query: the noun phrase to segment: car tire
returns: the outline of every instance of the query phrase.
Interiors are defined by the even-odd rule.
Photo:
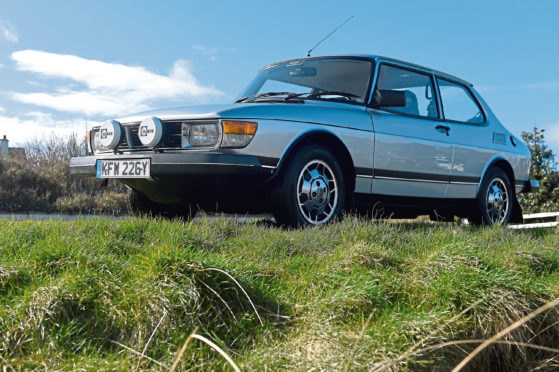
[[[187,207],[186,211],[182,211],[177,208],[153,202],[149,199],[141,192],[133,189],[129,189],[128,196],[128,207],[131,214],[136,217],[157,217],[172,218],[181,217],[185,219],[190,219],[193,213],[192,209]]]
[[[272,203],[274,207],[274,216],[278,224],[289,227],[314,226],[325,224],[340,217],[345,206],[346,190],[342,169],[333,154],[324,147],[317,145],[313,145],[302,148],[290,159],[275,191],[272,195]]]
[[[506,225],[510,220],[512,213],[514,203],[513,199],[514,195],[509,178],[503,169],[495,167],[488,170],[481,183],[471,216],[468,218],[469,222],[475,225]]]

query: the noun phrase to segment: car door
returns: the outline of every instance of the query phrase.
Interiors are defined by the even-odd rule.
[[[373,194],[417,197],[442,198],[446,196],[451,170],[453,151],[447,125],[441,124],[433,73],[390,62],[380,62],[377,67],[375,89],[404,92],[406,99],[406,105],[402,107],[384,107],[370,108],[375,135],[373,184],[372,189]]]
[[[454,154],[450,182],[447,196],[451,198],[475,198],[480,179],[486,165],[499,152],[494,149],[496,145],[505,148],[507,138],[505,134],[501,134],[504,138],[503,142],[498,142],[498,133],[494,133],[488,125],[485,113],[469,87],[460,81],[443,77],[437,76],[436,80],[439,92],[442,110],[441,111],[445,124],[451,128],[450,132],[453,138],[454,146]]]

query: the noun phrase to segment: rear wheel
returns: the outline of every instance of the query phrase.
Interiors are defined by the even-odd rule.
[[[502,168],[491,168],[486,174],[480,186],[475,206],[469,221],[478,225],[504,225],[508,223],[512,215],[513,203],[513,193],[509,178]]]
[[[309,225],[313,226],[325,224],[341,216],[345,204],[346,190],[341,167],[331,152],[321,146],[314,145],[303,148],[292,158],[273,196],[274,212],[274,217],[279,224],[293,227]]]

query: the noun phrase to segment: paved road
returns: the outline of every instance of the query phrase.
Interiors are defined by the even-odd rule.
[[[17,220],[65,220],[70,221],[74,220],[89,219],[105,218],[113,220],[125,220],[135,218],[131,216],[119,216],[97,215],[78,215],[56,214],[51,214],[36,212],[29,213],[0,213],[0,218],[3,218]],[[209,219],[214,220],[218,218],[234,218],[239,222],[240,222],[258,219],[267,219],[271,220],[273,217],[269,214],[247,215],[234,215],[230,214],[210,215],[203,215],[198,213],[193,220]]]

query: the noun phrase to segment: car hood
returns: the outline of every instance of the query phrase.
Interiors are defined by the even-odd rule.
[[[332,102],[309,103],[308,100],[304,103],[250,103],[219,105],[206,105],[168,108],[143,112],[116,119],[122,123],[138,122],[147,117],[154,116],[162,120],[183,120],[220,118],[241,119],[269,119],[312,122],[353,127],[352,123],[359,121],[354,119],[363,119],[363,115],[368,115],[363,106],[343,104]]]

